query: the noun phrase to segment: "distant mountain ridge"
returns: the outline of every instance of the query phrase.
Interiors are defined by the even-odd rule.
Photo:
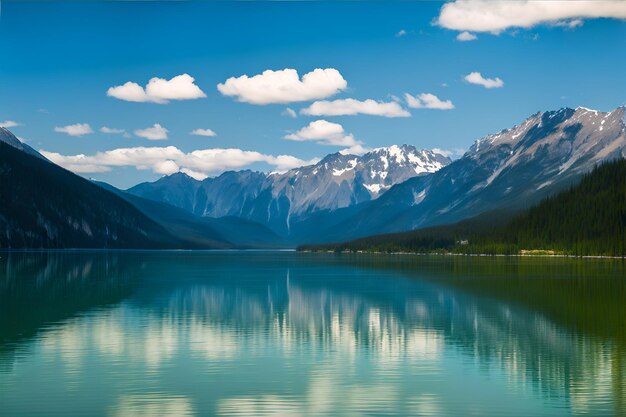
[[[374,234],[400,232],[433,225],[453,223],[495,209],[515,210],[525,208],[577,181],[598,164],[626,156],[626,136],[625,107],[619,107],[611,112],[601,112],[580,107],[536,113],[517,126],[484,137],[476,141],[464,156],[431,175],[413,178],[395,186],[377,200],[346,213],[339,211],[333,214],[338,219],[321,234],[324,241],[350,239]]]
[[[302,250],[368,251],[383,252],[411,252],[424,253],[437,252],[498,254],[550,253],[584,256],[605,256],[626,257],[626,159],[617,159],[602,164],[583,177],[580,183],[542,201],[537,205],[508,219],[502,217],[502,213],[490,212],[453,224],[438,226],[399,233],[369,236],[348,242],[334,244],[303,246]]]
[[[129,192],[173,204],[200,215],[218,217],[225,215],[241,217],[264,224],[293,243],[309,243],[347,240],[374,234],[400,232],[433,225],[452,223],[492,210],[518,210],[523,209],[577,181],[599,163],[626,156],[626,126],[623,106],[609,113],[579,107],[535,113],[518,125],[478,139],[461,158],[452,162],[438,155],[406,146],[377,149],[360,157],[337,154],[329,155],[317,164],[292,170],[282,174],[265,174],[248,171],[232,172],[200,182],[178,174],[131,188]]]
[[[162,203],[127,194],[107,184],[89,181],[54,164],[23,143],[7,130],[0,131],[0,249],[39,248],[164,249],[214,249],[285,246],[281,239],[262,225],[239,218],[201,218],[181,209]]]
[[[129,189],[129,193],[154,200],[166,202],[201,216],[215,217],[236,216],[266,224],[273,230],[284,235],[289,235],[291,224],[318,212],[348,207],[377,198],[394,185],[416,176],[434,172],[451,162],[449,158],[429,150],[419,150],[409,145],[379,148],[360,156],[337,153],[329,155],[316,164],[290,170],[284,173],[265,174],[248,170],[227,172],[217,177],[199,181],[179,172],[152,183],[143,183]]]
[[[47,161],[45,157],[28,145],[23,142],[7,129],[0,126],[0,141],[28,154],[43,159]]]
[[[5,131],[0,142],[0,248],[178,248],[183,246],[181,240],[171,235],[162,227],[124,200],[49,162],[7,143]]]
[[[0,173],[2,206],[0,210],[0,247],[184,247],[189,248],[282,247],[308,243],[338,242],[376,234],[401,232],[426,227],[453,223],[492,211],[504,213],[518,212],[577,182],[597,165],[626,156],[626,124],[624,106],[606,113],[581,107],[535,113],[518,125],[478,139],[461,158],[453,161],[430,151],[420,151],[407,145],[376,149],[361,156],[332,154],[315,164],[280,173],[267,174],[248,170],[227,173],[200,182],[180,173],[165,177],[153,183],[140,184],[125,192],[95,185],[53,164],[5,129],[0,130]]]

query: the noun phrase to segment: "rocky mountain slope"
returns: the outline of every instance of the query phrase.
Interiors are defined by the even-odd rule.
[[[625,107],[620,107],[611,112],[601,112],[580,107],[535,113],[521,124],[477,140],[464,156],[431,175],[410,179],[394,187],[378,199],[368,204],[357,206],[353,210],[333,213],[337,221],[319,219],[321,224],[328,224],[327,228],[318,235],[317,239],[331,241],[382,233],[405,231],[432,225],[451,223],[494,209],[512,210],[525,208],[574,183],[600,163],[626,156],[626,136]]]
[[[320,211],[331,211],[376,199],[392,186],[413,177],[433,172],[450,163],[448,158],[428,150],[418,150],[412,146],[404,145],[376,149],[361,156],[336,154],[331,154],[316,164],[295,169],[282,173],[267,174],[249,171],[227,172],[217,177],[198,181],[181,173],[164,177],[153,183],[142,183],[128,190],[131,194],[171,204],[201,216],[215,217],[236,216],[265,224],[278,233],[289,237],[292,225]]]
[[[4,129],[0,130],[0,247],[242,247],[267,247],[347,240],[375,234],[405,231],[430,226],[452,223],[494,210],[504,213],[517,212],[573,184],[599,164],[626,156],[626,127],[624,106],[607,113],[579,107],[536,113],[518,125],[484,137],[475,142],[462,158],[453,161],[429,151],[420,151],[408,145],[376,149],[362,156],[331,154],[316,164],[280,173],[265,174],[251,171],[228,172],[199,182],[183,174],[176,174],[131,188],[124,194],[99,187],[51,163]]]
[[[412,231],[370,236],[343,243],[303,246],[303,250],[365,251],[386,252],[413,252],[422,253],[443,252],[478,254],[522,254],[529,251],[535,251],[581,256],[626,256],[626,158],[603,163],[584,177],[579,184],[546,199],[529,209],[507,219],[507,213],[490,211],[454,224],[435,226]]]

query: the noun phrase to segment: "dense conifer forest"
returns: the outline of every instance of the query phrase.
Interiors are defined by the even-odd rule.
[[[339,244],[301,246],[300,250],[324,250],[347,251],[441,253],[490,254],[555,254],[581,256],[591,255],[614,256],[626,256],[626,160],[620,159],[600,165],[583,177],[579,184],[546,199],[536,206],[509,219],[504,212],[487,213],[452,225],[440,226],[408,232],[373,236]]]

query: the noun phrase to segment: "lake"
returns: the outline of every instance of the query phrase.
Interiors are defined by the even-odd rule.
[[[623,261],[534,258],[319,254],[287,252],[75,252],[0,252],[0,416],[472,416],[511,416],[626,415],[626,269]]]

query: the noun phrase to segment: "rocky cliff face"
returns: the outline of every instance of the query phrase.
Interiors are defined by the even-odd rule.
[[[431,175],[410,179],[394,187],[373,203],[360,208],[331,228],[339,233],[328,232],[328,239],[362,236],[371,234],[410,230],[420,227],[454,222],[489,210],[524,208],[575,182],[585,173],[604,161],[626,157],[626,124],[624,120],[625,107],[621,107],[611,112],[601,112],[580,107],[576,109],[567,108],[533,114],[521,124],[477,140],[464,156]]]
[[[295,243],[308,242],[339,241],[373,234],[410,230],[421,227],[454,222],[487,211],[500,209],[510,212],[527,207],[573,183],[599,163],[626,156],[625,111],[623,106],[611,112],[602,112],[581,107],[535,113],[518,125],[477,140],[463,157],[453,162],[440,155],[405,145],[378,149],[361,156],[334,154],[313,165],[270,175],[248,171],[232,172],[199,182],[180,174],[163,178],[155,183],[138,185],[130,191],[147,197],[172,203],[200,215],[213,217],[236,216],[261,223]]]
[[[289,235],[292,223],[320,211],[331,211],[376,199],[394,185],[416,176],[434,172],[451,162],[447,157],[427,150],[418,150],[410,145],[379,148],[361,156],[337,154],[330,154],[317,164],[279,173],[266,174],[249,171],[227,172],[217,177],[199,181],[180,173],[165,177],[153,183],[144,183],[127,190],[132,194],[172,204],[199,215],[212,217],[237,216],[267,224],[280,233]]]

